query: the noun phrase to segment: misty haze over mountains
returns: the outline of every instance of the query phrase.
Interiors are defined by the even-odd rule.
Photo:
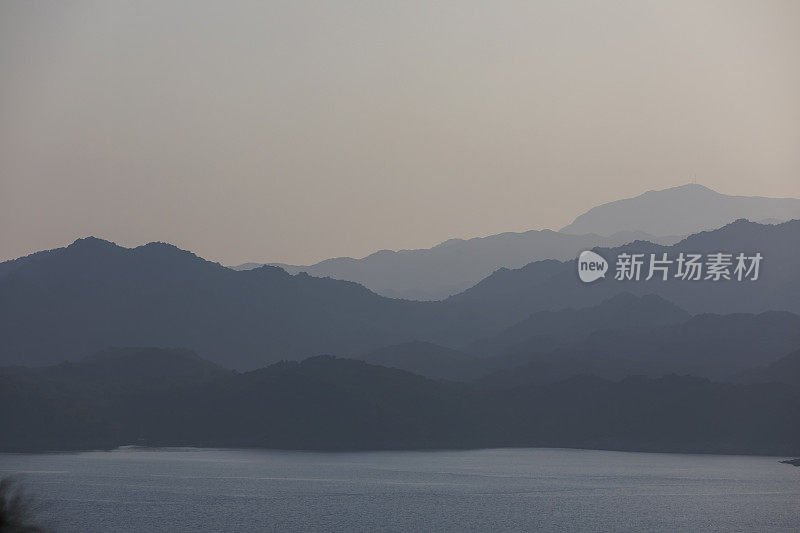
[[[439,300],[467,289],[499,268],[519,268],[533,261],[548,259],[567,260],[576,256],[580,251],[598,246],[613,247],[637,240],[671,244],[677,241],[678,237],[657,237],[641,232],[627,231],[604,237],[595,234],[579,235],[568,235],[548,230],[533,230],[522,233],[506,233],[481,238],[448,240],[430,249],[392,251],[383,250],[361,259],[343,258],[328,259],[314,265],[306,266],[275,264],[292,274],[303,272],[315,276],[354,281],[384,296],[417,300]],[[261,266],[255,262],[232,268],[240,270]]]
[[[725,250],[762,253],[765,259],[758,282],[657,281],[620,282],[610,279],[587,285],[577,279],[575,262],[539,261],[516,270],[501,269],[471,288],[442,302],[419,302],[384,298],[355,283],[300,274],[292,276],[281,269],[269,266],[247,271],[233,271],[161,242],[130,249],[97,239],[81,239],[67,247],[0,264],[0,336],[3,340],[0,364],[42,365],[77,358],[109,346],[155,346],[191,349],[225,367],[255,368],[280,359],[296,359],[319,354],[352,355],[394,344],[419,340],[463,350],[481,339],[494,337],[537,312],[595,305],[624,291],[635,295],[656,294],[690,313],[758,313],[770,310],[800,311],[800,282],[797,278],[800,262],[800,220],[771,226],[739,221],[714,231],[696,234],[670,248],[639,241],[622,247],[599,251],[609,257],[621,252],[684,251],[707,253]]]
[[[565,262],[547,261],[532,263],[520,269],[500,269],[468,290],[449,298],[447,302],[471,303],[474,307],[493,308],[502,312],[548,310],[570,305],[579,306],[593,305],[624,290],[638,295],[651,293],[660,295],[691,313],[704,313],[759,312],[771,310],[787,310],[800,313],[800,281],[797,277],[800,261],[800,219],[777,225],[765,225],[739,220],[715,231],[703,232],[688,237],[675,245],[667,247],[641,241],[613,249],[596,249],[612,263],[620,253],[666,254],[674,259],[680,252],[709,254],[725,251],[731,253],[762,254],[765,258],[761,266],[762,276],[757,282],[689,282],[671,277],[666,282],[659,279],[633,281],[608,279],[588,284],[581,283],[576,275],[577,267],[576,261]]]
[[[415,2],[0,0],[0,533],[43,531],[94,533],[304,532],[701,531],[800,531],[800,60],[800,0]]]
[[[0,424],[15,430],[0,443],[4,450],[72,449],[137,443],[154,445],[251,446],[327,449],[504,446],[557,446],[723,453],[799,453],[800,382],[796,381],[800,340],[800,220],[766,225],[739,219],[720,228],[693,234],[672,245],[639,240],[618,246],[593,248],[612,263],[619,253],[761,253],[764,259],[758,281],[617,281],[611,276],[587,285],[578,280],[575,256],[530,262],[517,269],[501,267],[465,290],[440,301],[415,301],[384,297],[355,282],[288,272],[274,265],[235,271],[163,242],[128,249],[97,238],[80,239],[66,247],[37,253],[0,264],[0,402],[13,407],[0,414]],[[547,255],[602,241],[601,237],[540,231],[445,243],[430,250],[383,254],[395,268],[404,257],[407,278],[429,288],[447,280],[445,266],[463,275],[473,258],[486,269],[493,254],[523,262],[520,244],[544,243],[534,251]],[[374,263],[353,261],[371,275]]]
[[[478,381],[482,386],[503,387],[548,383],[580,374],[592,374],[609,380],[638,374],[656,377],[673,373],[727,380],[746,370],[771,364],[800,345],[800,316],[787,312],[692,315],[656,295],[637,296],[622,293],[591,307],[538,312],[496,335],[473,342],[461,352],[429,343],[414,342],[385,347],[356,357],[372,363],[401,369],[435,379],[454,381]]]
[[[689,234],[718,228],[740,218],[765,223],[775,223],[800,218],[800,199],[783,199],[723,195],[696,183],[667,189],[647,192],[639,196],[600,205],[577,217],[574,222],[557,232],[549,230],[508,233],[473,239],[451,239],[429,249],[392,251],[382,250],[361,259],[345,258],[331,258],[313,265],[301,266],[272,263],[292,274],[303,272],[315,276],[354,281],[384,296],[420,300],[438,300],[458,293],[470,287],[499,268],[519,268],[529,263],[547,259],[570,260],[582,251],[596,247],[614,247],[640,240],[670,246]],[[257,267],[260,263],[248,263],[231,268],[242,270]]]

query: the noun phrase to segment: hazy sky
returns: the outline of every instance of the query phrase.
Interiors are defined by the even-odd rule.
[[[307,263],[333,256],[362,256],[376,250],[427,247],[445,239],[563,226],[577,214],[598,203],[696,180],[723,193],[800,197],[800,1],[600,1],[312,2],[18,1],[0,0],[0,260],[66,244],[80,236],[95,235],[129,246],[161,239],[228,265],[252,260]]]

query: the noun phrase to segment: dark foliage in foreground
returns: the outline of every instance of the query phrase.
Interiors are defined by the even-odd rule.
[[[11,477],[0,478],[0,533],[37,533],[45,530],[34,524],[32,506],[30,497],[25,494],[19,482]]]
[[[136,354],[112,352],[77,363],[37,369],[6,369],[0,372],[0,427],[7,428],[0,442],[3,451],[108,448],[129,444],[304,449],[399,449],[522,446],[573,447],[646,451],[800,455],[800,388],[795,384],[760,383],[732,384],[685,376],[629,377],[616,382],[592,376],[574,376],[564,380],[499,390],[435,381],[403,371],[352,360],[321,356],[298,362],[282,362],[248,373],[227,372],[185,352],[165,351],[157,358],[150,349],[142,358],[136,374],[124,371]]]

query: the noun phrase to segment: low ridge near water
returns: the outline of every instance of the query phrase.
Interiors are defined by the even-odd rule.
[[[405,371],[322,355],[299,362],[282,362],[246,373],[226,372],[183,352],[163,351],[158,359],[151,348],[137,354],[131,351],[109,351],[76,363],[33,369],[0,369],[0,427],[5,428],[0,451],[64,450],[108,448],[132,444],[157,446],[252,447],[329,450],[512,447],[562,447],[671,452],[800,455],[800,383],[723,384],[696,377],[669,375],[656,378],[632,376],[615,381],[581,373],[551,382],[497,389],[432,380]],[[158,369],[166,370],[154,384],[140,378],[148,373],[156,374]],[[126,371],[138,356],[141,368],[131,376]]]

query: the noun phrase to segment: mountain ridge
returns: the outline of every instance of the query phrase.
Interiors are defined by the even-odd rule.
[[[698,184],[688,184],[677,187],[648,191],[636,197],[617,200],[594,207],[557,232],[549,229],[508,232],[482,237],[448,239],[428,249],[380,250],[360,258],[344,257],[328,258],[311,265],[294,265],[283,263],[265,263],[279,266],[293,274],[305,271],[312,275],[355,281],[384,296],[418,300],[440,300],[464,291],[499,268],[519,268],[531,262],[552,259],[563,261],[572,259],[582,251],[597,247],[608,248],[644,241],[662,245],[673,245],[690,234],[719,228],[741,218],[760,223],[781,223],[787,220],[800,218],[800,199],[725,195]],[[246,263],[229,268],[240,270],[254,267],[263,263]]]
[[[0,265],[0,322],[0,364],[48,364],[78,357],[111,346],[155,346],[190,349],[226,367],[253,368],[281,359],[297,359],[322,353],[349,355],[416,340],[462,350],[478,339],[492,337],[537,312],[593,306],[623,291],[637,296],[652,293],[691,313],[759,312],[770,309],[800,312],[800,301],[792,295],[800,294],[800,251],[786,243],[800,242],[800,221],[767,226],[743,221],[688,238],[692,251],[705,253],[720,250],[764,252],[765,260],[759,282],[656,281],[580,283],[576,273],[576,263],[551,260],[531,263],[520,269],[500,269],[466,291],[439,302],[424,302],[385,298],[354,282],[289,273],[272,265],[246,271],[234,271],[167,244],[157,243],[126,249],[106,241],[86,240],[8,265]],[[645,250],[677,252],[684,249],[640,242],[609,250],[595,249],[601,253],[641,252]]]
[[[17,452],[105,449],[134,444],[151,446],[249,447],[310,450],[379,450],[502,447],[567,447],[661,452],[795,455],[800,452],[800,387],[780,384],[724,384],[690,376],[628,377],[616,382],[585,374],[542,385],[489,390],[427,379],[407,372],[349,359],[320,356],[292,362],[283,361],[245,373],[232,372],[174,386],[154,388],[136,379],[127,382],[125,372],[109,373],[90,383],[63,372],[64,366],[33,369],[25,376],[0,368],[0,404],[13,407],[0,410],[0,427],[4,428],[0,450]],[[123,381],[109,384],[107,377]]]
[[[666,189],[648,191],[635,197],[616,200],[592,208],[558,231],[571,234],[581,234],[591,230],[601,235],[605,235],[633,229],[656,235],[686,235],[717,228],[741,218],[756,222],[768,220],[784,222],[788,220],[800,218],[800,199],[726,195],[699,184],[687,184]]]
[[[306,272],[312,275],[357,282],[384,296],[420,300],[438,300],[466,289],[498,268],[518,268],[536,259],[570,259],[583,250],[597,246],[614,246],[640,239],[649,239],[657,242],[672,243],[681,238],[677,236],[658,237],[635,231],[626,231],[607,237],[594,234],[568,235],[545,229],[504,233],[467,239],[449,239],[428,249],[380,250],[359,259],[348,257],[329,258],[314,264],[302,266],[279,263],[267,263],[281,268],[293,274]],[[240,270],[252,268],[263,263],[247,263],[229,268]]]

